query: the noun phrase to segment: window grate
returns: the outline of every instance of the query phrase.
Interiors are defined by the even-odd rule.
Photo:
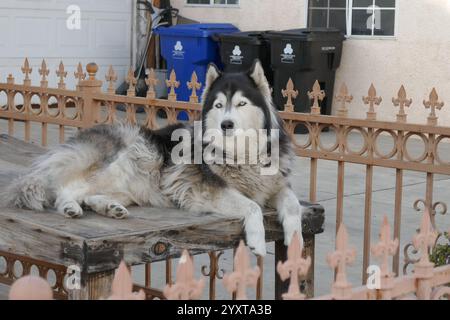
[[[349,36],[390,37],[395,36],[396,4],[396,0],[309,0],[308,5],[308,27],[322,27],[329,28],[333,27],[341,30]]]
[[[186,0],[186,4],[191,5],[195,5],[214,6],[227,6],[227,5],[231,6],[235,6],[239,5],[239,0]]]

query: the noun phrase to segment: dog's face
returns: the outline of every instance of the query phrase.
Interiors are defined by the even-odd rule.
[[[270,87],[264,73],[261,63],[257,60],[248,72],[238,73],[221,73],[213,64],[209,67],[202,100],[203,104],[202,118],[203,128],[203,134],[201,138],[204,148],[204,159],[222,165],[223,156],[227,160],[226,164],[231,164],[228,160],[237,161],[231,163],[244,164],[258,164],[265,168],[269,165],[270,174],[275,174],[279,169],[279,152],[289,153],[289,140],[284,129],[280,118],[273,104]]]
[[[214,130],[221,133],[227,137],[237,136],[240,132],[252,129],[256,130],[265,129],[269,130],[273,125],[271,100],[271,92],[262,67],[259,61],[256,61],[254,65],[248,73],[221,73],[214,65],[210,65],[207,74],[207,78],[203,98],[203,125],[205,130]]]

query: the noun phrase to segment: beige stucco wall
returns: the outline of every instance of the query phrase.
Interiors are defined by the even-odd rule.
[[[425,123],[428,112],[423,106],[422,100],[427,99],[432,87],[436,87],[441,100],[446,101],[446,106],[439,113],[441,124],[450,125],[450,1],[438,0],[397,0],[398,9],[396,39],[347,39],[344,45],[342,63],[337,73],[335,93],[344,80],[355,98],[350,107],[350,117],[365,117],[366,108],[362,102],[362,96],[366,94],[371,82],[375,84],[379,95],[384,99],[381,105],[377,108],[380,119],[393,120],[397,111],[390,101],[396,94],[401,84],[405,85],[408,94],[414,101],[408,113],[410,122]],[[173,5],[181,9],[181,15],[204,22],[232,22],[242,30],[280,29],[305,27],[305,0],[285,0],[281,1],[265,0],[241,0],[239,8],[190,7],[185,5],[185,0],[172,0]]]
[[[171,3],[173,7],[180,9],[180,14],[188,18],[203,22],[228,22],[234,24],[243,31],[258,30],[298,28],[305,25],[305,17],[306,0],[283,0],[279,1],[269,0],[240,0],[239,7],[224,7],[192,6],[186,5],[186,0],[172,0]]]
[[[440,98],[446,102],[446,106],[439,113],[442,124],[450,125],[450,1],[436,0],[397,0],[398,6],[396,39],[392,40],[362,40],[350,39],[346,41],[341,66],[337,74],[336,87],[344,80],[355,97],[350,110],[352,116],[361,117],[365,116],[365,108],[361,101],[362,94],[366,93],[371,81],[376,86],[378,93],[384,100],[378,110],[381,119],[395,119],[396,109],[391,102],[392,98],[397,92],[401,84],[405,85],[408,95],[414,100],[409,112],[409,121],[421,123],[425,122],[428,113],[423,106],[423,100],[427,99],[432,87],[436,87]]]

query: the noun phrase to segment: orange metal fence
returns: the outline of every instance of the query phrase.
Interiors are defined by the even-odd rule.
[[[447,211],[446,203],[433,199],[434,179],[437,174],[450,175],[450,160],[442,156],[439,151],[446,139],[450,139],[450,127],[439,125],[438,112],[445,105],[440,100],[435,89],[430,93],[429,100],[423,102],[425,108],[430,109],[430,113],[425,124],[408,123],[406,109],[412,104],[403,85],[391,103],[400,109],[394,121],[377,121],[376,107],[384,100],[377,96],[375,87],[371,85],[367,95],[361,101],[368,106],[367,119],[348,118],[348,104],[354,100],[344,83],[335,98],[339,105],[336,116],[321,115],[320,102],[327,96],[316,81],[311,91],[307,93],[312,101],[311,113],[299,113],[293,111],[293,101],[300,93],[295,89],[295,85],[290,79],[283,93],[287,102],[280,114],[289,133],[294,137],[297,127],[307,128],[307,142],[302,144],[293,139],[297,156],[310,158],[310,180],[309,187],[310,201],[317,201],[317,174],[319,160],[337,161],[337,186],[336,233],[345,220],[344,209],[345,169],[348,163],[365,165],[365,193],[362,281],[366,283],[366,271],[370,261],[371,243],[373,176],[375,167],[391,168],[395,170],[394,238],[399,240],[402,220],[403,178],[406,170],[424,173],[427,188],[423,199],[418,199],[414,205],[418,209],[421,203],[430,213],[431,224],[437,231],[435,218],[438,213],[445,215]],[[6,95],[5,105],[0,102],[0,119],[6,119],[9,135],[15,135],[17,122],[24,124],[24,141],[30,141],[31,123],[41,125],[41,144],[47,147],[48,135],[48,125],[58,125],[60,143],[65,140],[66,127],[84,128],[103,123],[111,123],[121,120],[155,129],[166,124],[175,123],[180,112],[186,112],[191,122],[199,118],[201,109],[197,93],[202,85],[194,72],[190,82],[182,84],[177,79],[173,70],[166,82],[169,92],[168,100],[156,99],[155,88],[158,82],[152,70],[146,80],[149,89],[146,97],[135,97],[136,80],[130,68],[127,78],[129,89],[126,97],[114,94],[117,76],[111,67],[104,79],[109,83],[107,92],[101,92],[102,81],[96,79],[97,67],[94,63],[87,66],[87,77],[80,64],[74,75],[78,81],[76,90],[68,90],[65,84],[66,72],[62,62],[55,74],[59,78],[58,89],[47,88],[49,72],[44,61],[38,71],[41,77],[40,86],[33,86],[29,77],[32,71],[27,59],[22,69],[24,79],[22,84],[18,84],[10,74],[6,83],[0,83],[0,95]],[[408,143],[412,138],[422,141],[424,146],[423,153],[416,157],[409,152]],[[394,140],[391,152],[383,153],[378,146],[378,138],[387,135]],[[176,92],[180,85],[186,85],[192,92],[189,102],[178,102]],[[337,138],[333,146],[325,146],[320,135],[326,130],[334,131]],[[358,150],[354,150],[349,142],[349,135],[357,133],[363,140],[363,146]],[[399,276],[401,265],[398,248],[393,257],[393,272]],[[405,273],[408,266],[419,261],[406,254],[403,268]],[[144,116],[137,116],[136,110],[143,107]],[[18,95],[22,96],[23,104],[14,103]],[[118,112],[118,106],[124,106],[126,113]],[[442,230],[438,231],[438,238],[442,236]],[[411,242],[404,250],[413,247]],[[49,104],[50,100],[56,101],[54,105]]]

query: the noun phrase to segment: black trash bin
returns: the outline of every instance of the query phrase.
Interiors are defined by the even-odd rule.
[[[271,85],[273,81],[273,73],[270,64],[271,64],[270,53],[270,41],[264,37],[266,32],[258,31],[254,31],[252,32],[241,32],[229,34],[224,34],[220,35],[221,49],[221,59],[225,67],[225,71],[232,72],[240,72],[249,70],[253,64],[255,59],[259,59],[263,66],[267,79]]]
[[[340,64],[342,51],[342,47],[345,36],[340,30],[331,28],[309,28],[307,29],[297,29],[278,32],[269,32],[265,34],[266,38],[270,39],[271,45],[271,65],[274,72],[274,80],[273,84],[275,105],[282,111],[287,100],[282,95],[282,90],[285,89],[289,78],[293,80],[295,87],[299,92],[298,96],[295,100],[295,111],[300,112],[310,112],[311,102],[306,93],[311,90],[315,81],[318,80],[322,88],[326,93],[326,97],[321,103],[321,114],[331,115],[332,100],[335,78],[335,73]]]

